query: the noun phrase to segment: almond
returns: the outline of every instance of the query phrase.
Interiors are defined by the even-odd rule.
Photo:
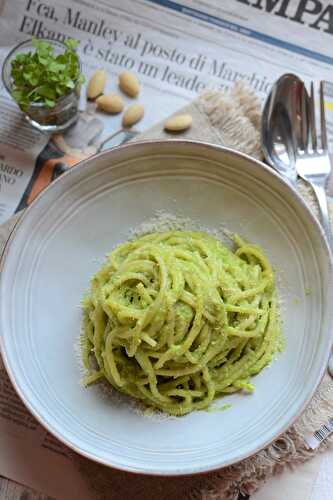
[[[102,69],[100,69],[95,72],[90,79],[87,88],[87,98],[90,99],[94,99],[103,93],[105,87],[107,75],[106,71]]]
[[[123,111],[124,105],[122,97],[111,93],[110,94],[104,95],[101,96],[96,99],[97,109],[98,109],[107,113],[113,114],[117,114]]]
[[[122,72],[119,76],[119,88],[127,95],[131,97],[135,97],[139,94],[140,88],[140,84],[138,78],[132,73],[125,71],[126,72]]]
[[[164,125],[164,129],[169,132],[179,132],[184,131],[190,128],[192,124],[192,116],[188,114],[184,114],[182,115],[176,115],[170,118],[166,121]]]
[[[141,104],[135,104],[130,106],[129,106],[127,110],[125,112],[122,119],[122,123],[123,127],[129,127],[133,125],[142,119],[144,115],[144,106]]]

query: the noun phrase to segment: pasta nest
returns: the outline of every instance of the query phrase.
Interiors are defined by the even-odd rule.
[[[120,245],[109,255],[105,264],[92,278],[90,290],[83,300],[82,354],[87,373],[85,380],[86,386],[103,378],[118,390],[140,400],[148,405],[173,415],[183,415],[195,410],[207,409],[215,397],[241,390],[254,391],[250,378],[270,362],[274,353],[281,347],[281,334],[274,274],[267,258],[259,247],[245,242],[238,236],[233,237],[236,248],[233,252],[212,236],[202,232],[171,231],[163,233],[153,233]]]

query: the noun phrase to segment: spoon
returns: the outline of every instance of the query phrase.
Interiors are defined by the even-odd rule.
[[[307,145],[309,134],[309,124],[307,120],[304,124],[304,116],[310,117],[310,110],[304,108],[309,108],[309,99],[306,99],[307,94],[304,82],[295,75],[291,74],[285,74],[278,79],[273,86],[264,106],[262,117],[262,126],[261,133],[263,153],[267,162],[276,170],[294,187],[296,187],[297,174],[295,165],[297,148],[304,149]],[[333,379],[333,351],[329,359],[327,369],[329,374]]]
[[[297,177],[295,162],[294,146],[299,143],[302,136],[302,132],[300,119],[301,113],[301,103],[299,97],[301,90],[304,85],[303,81],[294,74],[284,74],[275,82],[265,103],[262,116],[262,126],[261,130],[262,146],[263,152],[267,162],[283,176],[295,188]]]

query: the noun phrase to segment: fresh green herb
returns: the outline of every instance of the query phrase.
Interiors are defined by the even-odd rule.
[[[33,39],[32,44],[35,50],[35,52],[19,53],[12,62],[11,75],[13,82],[13,89],[12,93],[13,97],[23,111],[27,111],[29,107],[32,103],[41,103],[51,108],[55,106],[57,99],[67,94],[78,85],[84,82],[84,78],[80,71],[78,56],[76,52],[78,41],[71,39],[65,41],[66,49],[63,54],[55,55],[53,46],[48,42],[36,39]]]

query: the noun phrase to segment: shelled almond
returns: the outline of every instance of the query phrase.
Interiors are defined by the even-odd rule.
[[[190,128],[192,124],[192,116],[189,114],[184,114],[182,115],[177,115],[173,116],[166,121],[164,125],[164,129],[169,132],[181,132],[186,130]]]
[[[132,73],[127,71],[123,71],[119,76],[119,88],[127,95],[131,97],[135,97],[139,94],[140,90],[140,84],[138,78]]]
[[[100,69],[93,74],[88,83],[87,90],[87,98],[91,100],[96,98],[102,94],[103,94],[106,82],[107,76],[106,70]]]
[[[101,111],[112,114],[117,114],[122,112],[124,107],[124,105],[122,97],[111,93],[110,94],[104,95],[101,96],[96,99],[97,109],[101,110]]]
[[[144,106],[141,104],[136,104],[129,106],[125,112],[122,119],[122,123],[123,127],[129,127],[140,121],[143,118],[144,114]]]

